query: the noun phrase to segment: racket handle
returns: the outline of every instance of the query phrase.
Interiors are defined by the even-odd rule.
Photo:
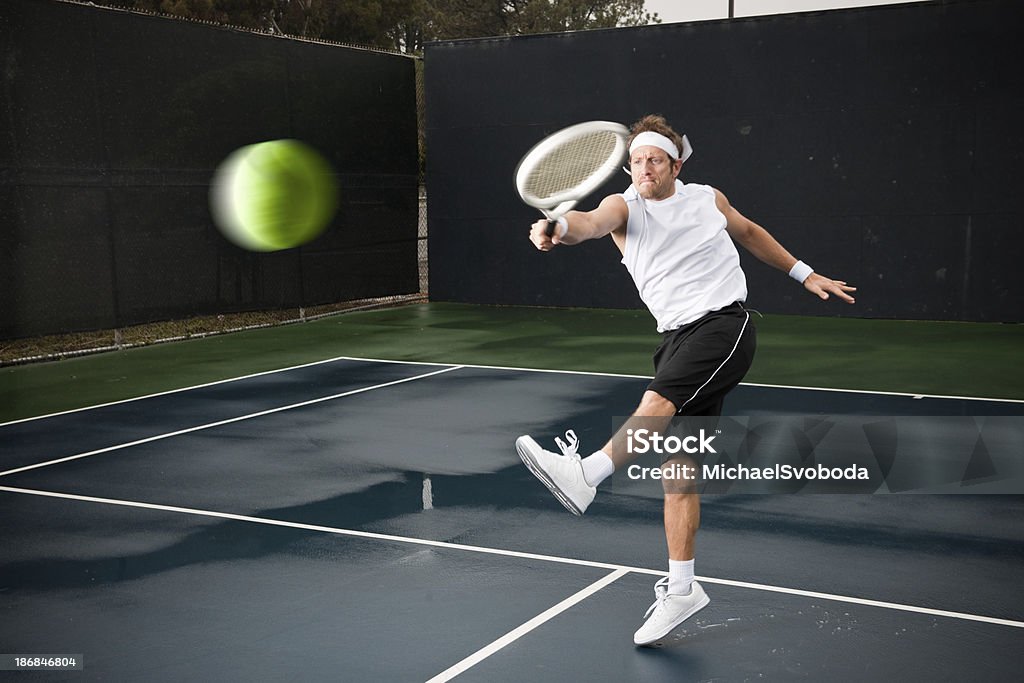
[[[555,234],[555,231],[558,224],[557,220],[548,219],[547,224],[545,231],[545,235],[550,238]]]

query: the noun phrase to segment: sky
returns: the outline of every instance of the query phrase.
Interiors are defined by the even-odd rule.
[[[920,0],[734,0],[734,12],[737,17],[793,12],[915,2]],[[725,18],[728,14],[729,0],[646,0],[645,4],[648,11],[657,12],[664,23]]]

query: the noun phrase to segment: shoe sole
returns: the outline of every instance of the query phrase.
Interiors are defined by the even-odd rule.
[[[522,461],[534,476],[541,481],[562,505],[573,514],[581,517],[583,513],[579,508],[549,477],[536,461],[530,451],[530,447],[523,437],[516,440],[516,449]]]
[[[685,621],[709,604],[710,600],[706,593],[700,602],[683,615],[683,616],[669,626],[665,628],[655,636],[642,642],[637,642],[634,640],[635,645],[643,647],[651,646],[669,634]]]

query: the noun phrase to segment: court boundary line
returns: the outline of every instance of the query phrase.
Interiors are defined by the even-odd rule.
[[[0,428],[26,422],[60,416],[160,397],[219,385],[279,373],[298,370],[348,359],[347,357],[337,357],[328,359],[270,370],[252,373],[235,377],[221,379],[190,386],[167,390],[144,395],[50,413],[42,415],[16,419],[8,422],[0,423]]]
[[[164,433],[51,460],[24,466],[0,472],[0,478],[11,475],[73,461],[179,436],[290,410],[309,406],[375,390],[426,378],[461,369],[462,366],[450,366],[431,372],[355,389],[327,396],[269,409]]]
[[[136,501],[131,501],[0,485],[0,492],[150,510],[318,532],[358,538],[473,552],[609,570],[622,570],[631,573],[665,577],[667,572],[618,564],[449,542],[287,521],[239,514]],[[1024,621],[889,602],[771,585],[701,576],[695,579],[708,583],[872,607],[1024,629]]]
[[[750,386],[764,388],[789,389],[798,390],[908,397],[917,399],[924,398],[955,400],[984,401],[1002,403],[1024,403],[1024,399],[981,397],[954,395],[930,394],[876,390],[853,389],[745,382],[741,382],[740,386]],[[464,363],[461,367],[475,369],[487,369],[541,373],[564,374],[632,379],[653,379],[653,375],[644,375],[571,370],[476,364]],[[433,365],[447,365],[443,363],[424,361],[406,361],[345,356],[338,359],[380,363],[395,363]]]
[[[535,629],[631,572],[624,569],[618,569],[606,575],[574,594],[532,618],[426,681],[426,683],[445,683],[463,673]]]
[[[160,397],[268,375],[302,369],[342,361],[390,364],[415,365],[515,371],[534,373],[562,374],[630,379],[652,379],[653,375],[643,375],[586,371],[475,364],[461,364],[425,361],[368,358],[351,356],[340,356],[332,358],[229,378],[98,404],[17,419],[0,423],[0,428],[18,424]],[[1016,404],[1024,404],[1024,399],[932,394],[827,387],[741,382],[740,386],[825,392],[909,397],[915,399],[927,399],[982,401]]]

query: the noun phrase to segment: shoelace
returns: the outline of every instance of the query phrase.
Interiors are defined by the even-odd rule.
[[[648,609],[644,616],[644,620],[660,605],[664,602],[668,594],[668,586],[669,578],[665,577],[656,582],[655,589],[656,599]]]
[[[565,432],[567,443],[557,436],[554,440],[556,444],[564,456],[572,458],[579,459],[578,450],[579,440],[574,431],[570,429]]]

